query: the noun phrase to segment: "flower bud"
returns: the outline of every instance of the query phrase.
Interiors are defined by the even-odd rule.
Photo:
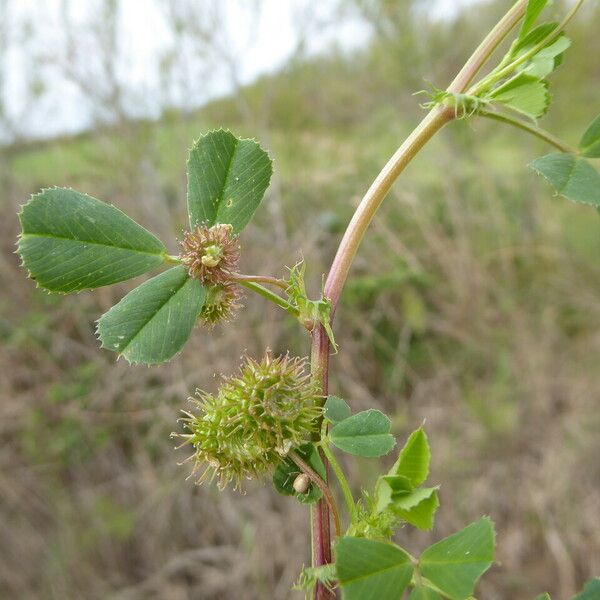
[[[229,284],[231,285],[218,284],[208,288],[204,305],[199,315],[199,319],[202,324],[211,327],[220,322],[225,322],[231,320],[235,314],[242,306],[240,302],[242,295],[238,285]]]
[[[231,274],[237,270],[240,254],[240,249],[237,235],[233,234],[233,227],[228,224],[216,224],[209,228],[203,225],[199,226],[193,231],[184,232],[184,239],[180,243],[182,250],[180,257],[190,276],[208,285],[213,284],[222,284],[226,282]]]

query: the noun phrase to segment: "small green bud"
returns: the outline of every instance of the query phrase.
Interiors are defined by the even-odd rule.
[[[319,393],[306,368],[306,359],[290,358],[288,354],[274,358],[268,350],[261,362],[246,357],[238,375],[225,378],[216,395],[198,391],[191,400],[196,406],[194,413],[186,412],[182,420],[188,433],[173,435],[184,439],[184,444],[192,444],[195,453],[189,458],[195,462],[193,473],[201,471],[197,483],[216,478],[220,489],[232,481],[238,489],[242,480],[259,477],[281,462],[291,449],[309,440],[318,429],[323,410]]]
[[[218,284],[208,288],[204,304],[199,316],[199,321],[205,326],[212,327],[218,323],[230,321],[238,310],[243,306],[240,303],[242,296],[239,286],[230,284],[231,285]]]
[[[217,245],[211,245],[206,248],[203,255],[201,259],[202,264],[207,267],[216,267],[220,262],[223,257],[223,251],[221,247]]]

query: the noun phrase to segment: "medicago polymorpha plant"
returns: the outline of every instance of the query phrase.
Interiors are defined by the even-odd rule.
[[[583,1],[578,0],[560,21],[540,21],[548,0],[518,0],[472,54],[449,87],[427,91],[426,116],[387,163],[364,196],[346,230],[318,298],[307,297],[304,262],[282,269],[280,276],[241,273],[242,234],[267,190],[272,172],[271,159],[255,140],[238,138],[229,131],[215,130],[201,136],[191,148],[188,160],[187,204],[190,226],[181,238],[179,255],[169,255],[164,243],[114,206],[68,188],[44,189],[23,206],[18,251],[31,278],[49,292],[68,293],[117,283],[159,268],[161,272],[135,288],[98,320],[97,334],[102,346],[133,363],[158,364],[173,359],[196,329],[209,336],[212,325],[240,317],[242,293],[255,293],[289,314],[312,338],[310,359],[266,352],[260,358],[245,357],[238,372],[224,377],[216,393],[198,392],[183,415],[176,441],[189,451],[190,470],[197,481],[241,488],[247,479],[271,477],[276,491],[311,507],[312,565],[300,572],[297,585],[318,600],[342,595],[345,600],[399,600],[409,594],[410,600],[472,599],[478,580],[494,563],[495,533],[491,520],[485,516],[416,555],[391,540],[401,526],[430,530],[440,504],[438,486],[428,483],[430,448],[425,430],[419,426],[405,441],[391,469],[378,477],[374,486],[355,498],[335,452],[375,459],[395,451],[390,419],[375,408],[353,413],[351,403],[328,392],[329,356],[337,350],[332,322],[352,261],[372,218],[394,182],[423,146],[448,123],[483,118],[511,125],[548,143],[553,152],[532,161],[531,168],[548,180],[557,193],[573,201],[600,208],[600,177],[592,162],[600,156],[600,117],[596,118],[573,148],[538,126],[537,120],[547,112],[551,102],[548,79],[562,62],[571,42],[564,31]],[[578,600],[600,599],[600,579],[590,580]],[[513,34],[514,39],[495,68],[488,65],[500,45]],[[488,67],[486,74],[477,79],[484,66]],[[334,480],[328,478],[328,464]]]

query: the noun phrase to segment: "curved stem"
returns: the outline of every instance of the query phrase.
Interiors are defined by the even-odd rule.
[[[536,126],[523,121],[501,113],[485,110],[478,111],[477,115],[483,117],[505,123],[511,125],[529,133],[553,146],[562,152],[569,153],[577,153],[577,150],[573,148],[549,132]]]
[[[276,277],[257,275],[246,275],[238,273],[230,274],[229,279],[240,283],[249,282],[262,283],[279,287],[285,291],[289,287],[287,282],[282,279],[274,278]]]
[[[381,203],[400,174],[432,136],[454,118],[454,112],[450,107],[436,106],[423,120],[387,163],[365,195],[350,222],[343,237],[326,280],[324,296],[331,301],[332,308],[331,315],[332,319],[355,254],[367,228]],[[447,90],[453,93],[463,93],[476,75],[489,59],[492,53],[516,25],[525,12],[528,0],[518,0],[488,35],[467,61]],[[327,397],[330,343],[324,327],[321,323],[312,330],[311,369],[313,378],[318,384],[323,397]],[[326,504],[321,500],[312,514],[313,566],[318,567],[331,561],[331,547],[329,539],[329,521]],[[326,600],[336,597],[323,586],[318,584],[315,591],[315,600]]]
[[[282,308],[295,317],[299,317],[299,311],[287,301],[268,289],[257,283],[252,281],[243,280],[239,281],[240,285],[260,295]]]
[[[465,91],[468,86],[501,43],[517,24],[524,15],[529,0],[519,0],[513,6],[490,32],[471,56],[467,62],[446,90],[453,93],[461,93]]]
[[[350,222],[342,239],[328,275],[324,288],[324,296],[332,302],[332,314],[336,307],[352,263],[359,245],[379,206],[400,174],[433,135],[454,118],[454,111],[447,106],[437,106],[428,114],[389,160],[375,180],[361,201]]]
[[[337,478],[341,488],[350,518],[352,519],[356,508],[350,487],[341,467],[335,456],[331,450],[326,440],[322,440],[321,447],[331,466]]]
[[[341,536],[341,523],[336,504],[330,489],[325,481],[295,452],[291,451],[288,455],[291,459],[311,480],[321,491],[328,504],[334,518],[334,523],[337,537]]]

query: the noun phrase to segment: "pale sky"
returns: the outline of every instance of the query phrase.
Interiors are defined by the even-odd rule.
[[[55,63],[68,64],[94,82],[94,69],[102,69],[84,34],[77,39],[75,56],[68,56],[60,15],[62,0],[9,0],[8,52],[4,63],[5,81],[2,92],[10,119],[18,125],[19,134],[28,137],[50,137],[57,134],[77,132],[89,126],[98,115],[93,113],[92,103],[74,82],[67,80]],[[118,32],[119,48],[118,79],[129,92],[126,103],[128,113],[138,116],[158,116],[159,107],[166,102],[180,106],[196,106],[213,97],[228,93],[231,89],[231,78],[212,72],[209,77],[189,75],[195,85],[170,83],[168,87],[161,84],[158,65],[167,52],[175,50],[173,36],[165,22],[165,3],[160,0],[121,0]],[[239,79],[245,83],[284,64],[297,45],[298,20],[306,16],[325,19],[332,6],[331,0],[263,0],[261,16],[255,27],[249,26],[247,13],[241,0],[222,0],[227,11],[229,27],[221,36],[234,56]],[[346,22],[310,36],[309,53],[321,52],[333,43],[348,49],[364,44],[369,33],[361,23]],[[83,0],[69,3],[69,17],[75,25],[80,24],[82,30],[91,26],[99,4],[97,0]],[[28,74],[40,71],[44,92],[32,107],[26,106]],[[448,14],[472,0],[437,0],[437,13]],[[170,90],[167,98],[157,98],[157,94],[166,87]],[[176,47],[179,56],[185,55],[185,48]]]

